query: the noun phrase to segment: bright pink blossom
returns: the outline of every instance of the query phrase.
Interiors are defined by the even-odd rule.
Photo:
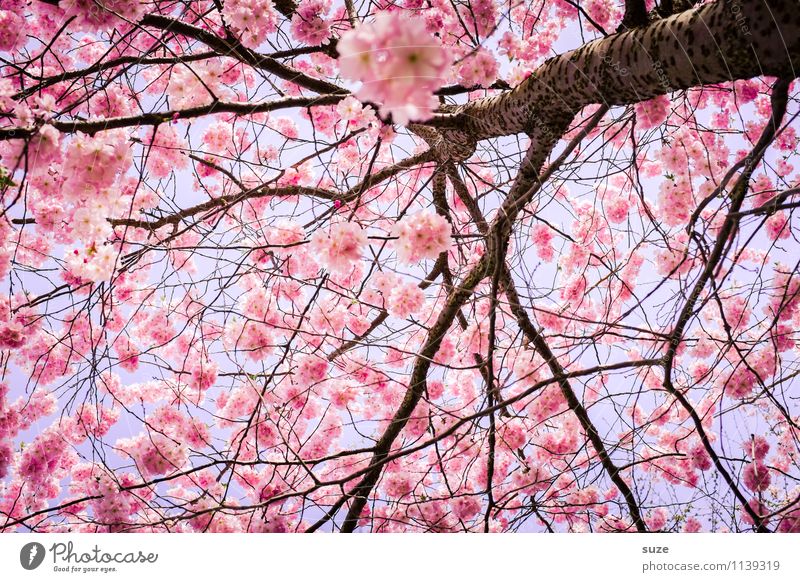
[[[771,482],[771,477],[769,469],[762,463],[758,461],[754,461],[746,465],[743,474],[743,480],[745,487],[754,492],[765,491],[769,486]]]

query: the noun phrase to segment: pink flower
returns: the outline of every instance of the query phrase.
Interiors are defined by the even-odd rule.
[[[299,359],[295,373],[296,381],[303,386],[309,386],[318,383],[326,378],[329,366],[328,362],[324,359],[314,355],[306,355]]]
[[[546,262],[552,261],[554,257],[554,250],[552,245],[553,233],[548,225],[541,223],[536,223],[531,229],[531,239],[536,248],[536,251],[539,258]]]
[[[768,218],[765,225],[768,237],[774,241],[781,239],[787,239],[790,235],[789,220],[787,214],[783,211],[778,211]]]
[[[147,434],[142,434],[131,439],[122,439],[116,444],[120,449],[128,453],[136,462],[138,468],[143,476],[147,477],[169,473],[181,467],[186,460],[187,456],[187,448],[176,439],[154,431]]]
[[[757,435],[746,441],[741,445],[746,455],[757,461],[762,461],[769,452],[770,446],[766,439],[763,436]]]
[[[13,349],[18,348],[25,344],[27,336],[24,330],[24,326],[18,322],[14,321],[9,321],[7,322],[0,323],[0,349]]]
[[[78,253],[67,251],[65,258],[69,273],[84,282],[89,281],[97,283],[109,280],[113,276],[119,252],[113,245],[97,244],[92,244],[82,253]]]
[[[414,487],[410,475],[403,471],[395,471],[387,474],[383,481],[383,486],[388,496],[396,498],[400,498],[410,493]]]
[[[800,509],[793,509],[792,511],[782,516],[777,531],[781,533],[800,533]]]
[[[450,62],[448,51],[427,30],[424,21],[399,11],[389,12],[378,12],[373,23],[365,23],[343,34],[337,45],[341,76],[364,83],[355,95],[362,101],[370,101],[380,104],[380,112],[384,115],[391,115],[394,121],[401,124],[429,119],[438,102],[433,93],[445,83],[444,77]]]
[[[448,250],[452,242],[451,235],[451,227],[447,219],[431,211],[424,211],[419,213],[407,216],[395,224],[392,233],[399,238],[396,243],[397,256],[400,261],[407,264],[417,263],[421,260],[438,258],[439,254]]]
[[[351,222],[336,223],[327,231],[317,230],[312,237],[312,247],[320,262],[330,270],[340,272],[351,268],[353,264],[361,259],[362,247],[367,244],[366,236],[362,228],[357,223]]]
[[[527,428],[521,419],[513,419],[507,422],[502,433],[502,440],[510,449],[515,450],[522,448],[526,443],[528,439],[528,433]]]
[[[666,524],[667,520],[667,514],[664,508],[656,508],[647,519],[647,523],[648,527],[651,531],[659,531],[663,529]]]
[[[689,517],[686,521],[682,531],[685,533],[697,533],[701,531],[702,527],[701,522],[697,519],[693,517]]]
[[[192,357],[190,366],[188,370],[190,374],[190,385],[202,392],[207,390],[213,386],[217,378],[218,367],[216,363],[208,359],[207,355],[202,355],[198,357]]]
[[[59,7],[65,11],[64,18],[76,17],[75,24],[83,30],[103,30],[117,26],[126,27],[126,21],[137,22],[145,12],[146,7],[144,2],[125,0],[103,0],[99,2],[92,0],[66,0],[59,3]],[[121,19],[118,15],[126,20]]]
[[[325,18],[330,8],[330,0],[302,0],[296,7],[292,20],[291,30],[295,37],[302,42],[309,45],[316,45],[324,43],[330,35],[330,23]]]
[[[276,30],[277,16],[271,0],[226,0],[224,3],[223,14],[228,24],[239,36],[243,44],[250,48],[256,48],[266,40],[268,34]]]
[[[493,0],[471,0],[468,6],[461,6],[462,17],[469,23],[469,30],[476,30],[478,34],[484,37],[489,35],[494,30],[496,23],[497,6]]]
[[[273,252],[279,256],[285,256],[292,253],[292,246],[297,244],[304,240],[305,236],[305,232],[302,226],[295,222],[287,220],[279,220],[273,227],[269,228],[267,237],[269,245],[278,245],[278,248],[272,248]]]
[[[99,132],[94,138],[79,133],[73,137],[66,150],[63,171],[65,179],[62,195],[65,199],[83,198],[94,190],[110,186],[114,183],[117,173],[124,171],[129,167],[132,157],[128,136],[122,131]]]
[[[342,120],[349,122],[349,127],[353,129],[359,129],[367,126],[371,123],[375,121],[375,111],[370,107],[364,107],[362,103],[352,96],[348,96],[337,104],[336,108],[336,112]]]
[[[611,224],[618,224],[623,222],[627,219],[631,204],[630,197],[615,187],[609,187],[603,192],[602,197],[603,208],[605,215]]]
[[[738,99],[742,104],[751,102],[757,98],[759,94],[759,88],[757,82],[750,80],[742,80],[734,83],[734,88]]]
[[[10,441],[0,441],[0,479],[3,479],[8,473],[8,469],[13,460],[13,450]]]
[[[711,459],[702,443],[698,443],[690,449],[688,456],[691,460],[693,466],[702,471],[706,471],[710,469],[712,465]]]
[[[463,86],[468,87],[478,86],[485,87],[489,87],[497,79],[498,71],[498,63],[491,53],[481,48],[464,60],[458,70],[459,80]]]
[[[666,224],[670,226],[684,226],[690,217],[694,202],[694,197],[690,183],[682,180],[677,181],[665,180],[660,184],[659,205],[659,209],[663,217]]]
[[[730,376],[725,386],[725,390],[728,395],[733,398],[742,399],[746,398],[751,395],[756,382],[756,377],[744,364],[740,364]]]
[[[748,502],[748,506],[754,511],[756,515],[762,517],[762,523],[766,524],[769,520],[763,518],[771,513],[767,506],[755,497]],[[742,510],[742,520],[749,525],[753,525],[754,521],[750,515],[746,510]]]
[[[634,110],[636,114],[637,128],[647,130],[658,126],[665,121],[670,111],[671,105],[669,97],[663,95],[651,99],[647,101],[640,102],[634,105]]]
[[[34,487],[43,483],[52,476],[66,450],[67,444],[55,427],[50,427],[36,438],[31,445],[25,448],[20,462],[19,471],[20,475],[29,481]]]
[[[746,466],[743,475],[743,481],[745,486],[750,490],[756,492],[765,490],[769,487],[771,480],[771,476],[769,470],[764,464],[759,461],[753,461]]]
[[[460,519],[465,520],[469,520],[475,517],[481,510],[481,504],[479,499],[473,496],[465,496],[454,499],[451,503],[453,509],[453,513]]]
[[[0,10],[0,50],[5,51],[10,51],[14,49],[19,45],[24,43],[26,36],[24,33],[25,28],[23,16],[13,11],[5,10]]]
[[[424,292],[418,286],[411,283],[408,283],[394,287],[389,296],[388,312],[393,316],[400,318],[406,318],[410,315],[418,313],[423,307],[425,300]]]

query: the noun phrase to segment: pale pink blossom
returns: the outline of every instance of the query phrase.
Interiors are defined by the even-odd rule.
[[[423,306],[425,301],[425,296],[423,291],[417,285],[410,283],[405,283],[394,287],[389,296],[388,311],[393,317],[404,318],[419,313]]]
[[[499,67],[497,61],[491,53],[484,49],[479,50],[465,58],[458,70],[460,83],[466,87],[480,86],[481,87],[489,87],[497,79]]]
[[[330,23],[327,18],[327,14],[330,9],[331,4],[330,0],[301,0],[298,4],[292,16],[292,24],[291,29],[296,38],[306,44],[313,45],[318,45],[324,43],[330,35]]]
[[[394,121],[401,124],[428,119],[439,102],[432,93],[444,84],[446,70],[450,63],[448,52],[427,30],[423,21],[399,12],[378,12],[373,22],[364,23],[342,35],[337,44],[340,72],[344,77],[363,82],[355,95],[362,101],[369,101],[379,104],[381,115],[391,115]]]
[[[231,28],[237,33],[244,44],[251,48],[256,48],[264,42],[269,34],[276,30],[278,17],[271,0],[225,0],[223,14]]]
[[[352,267],[354,263],[360,260],[363,248],[367,243],[366,235],[361,226],[354,222],[341,222],[333,225],[327,230],[317,230],[312,237],[312,247],[319,260],[324,266],[333,271],[343,271]]]
[[[398,258],[402,263],[411,264],[426,259],[436,259],[440,253],[447,251],[452,243],[450,224],[445,218],[429,210],[406,216],[393,226],[392,234],[398,238],[395,246]]]

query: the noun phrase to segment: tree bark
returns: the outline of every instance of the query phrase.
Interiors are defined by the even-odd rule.
[[[530,133],[535,125],[549,122],[556,117],[571,117],[585,106],[593,104],[627,105],[683,89],[764,75],[796,78],[800,69],[800,3],[796,0],[718,0],[652,23],[644,27],[619,33],[595,41],[547,61],[512,91],[461,105],[429,122],[445,130],[449,138],[457,141],[478,140],[521,133]]]

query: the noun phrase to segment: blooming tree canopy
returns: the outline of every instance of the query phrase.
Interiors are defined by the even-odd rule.
[[[800,531],[800,195],[799,138],[800,13],[796,0],[588,0],[339,2],[334,0],[0,0],[0,365],[0,530],[61,532],[552,531]]]

